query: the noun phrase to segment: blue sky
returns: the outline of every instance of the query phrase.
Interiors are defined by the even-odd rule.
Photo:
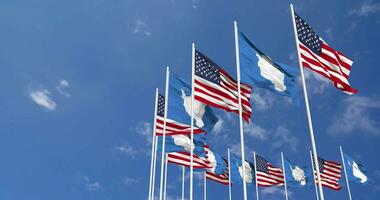
[[[61,1],[39,0],[34,1],[2,0],[0,4],[0,63],[2,71],[0,78],[1,99],[0,104],[0,198],[21,200],[112,199],[145,199],[148,194],[150,138],[153,113],[155,88],[164,89],[165,66],[170,65],[172,70],[186,79],[190,80],[191,43],[196,42],[197,47],[235,77],[235,62],[233,30],[233,19],[238,21],[240,30],[250,37],[257,46],[275,60],[297,67],[296,52],[289,9],[289,1],[270,1],[162,0],[140,1],[118,0],[71,0]],[[359,92],[356,96],[347,96],[323,79],[307,71],[307,82],[319,156],[340,162],[339,145],[343,146],[347,153],[365,165],[374,183],[366,186],[351,184],[354,199],[368,200],[376,199],[380,191],[380,164],[379,157],[380,121],[379,70],[378,66],[380,23],[380,2],[367,0],[333,1],[306,0],[293,2],[297,11],[328,43],[354,60],[350,81]],[[308,166],[310,143],[303,100],[298,107],[289,103],[289,99],[255,88],[253,95],[253,121],[245,127],[247,156],[252,160],[253,149],[274,164],[279,166],[281,150],[290,160]],[[226,155],[228,146],[235,152],[239,152],[238,121],[237,115],[216,111],[221,120],[217,129],[209,134],[209,143],[219,154]],[[172,200],[180,197],[180,171],[178,166],[169,165],[168,195]],[[208,181],[208,199],[228,199],[227,187]],[[300,189],[290,188],[292,199],[314,199],[314,187]],[[259,189],[263,199],[282,199],[282,188]],[[329,199],[348,199],[345,186],[339,193],[325,188],[325,196]],[[197,177],[195,190],[197,199],[202,197],[202,181]],[[233,186],[234,199],[241,199],[241,186]],[[254,199],[254,189],[251,185],[248,189],[250,199]]]

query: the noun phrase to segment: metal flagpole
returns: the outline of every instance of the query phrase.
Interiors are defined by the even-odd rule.
[[[182,200],[184,200],[184,196],[185,184],[185,166],[182,166]]]
[[[312,168],[313,181],[314,183],[316,195],[317,200],[319,200],[319,196],[318,191],[317,183],[315,179],[314,167],[313,160],[312,152],[310,151],[309,150],[310,154],[310,157]]]
[[[206,175],[206,171],[204,171],[204,200],[207,200],[207,181],[206,178],[207,180]]]
[[[256,194],[256,200],[259,200],[259,193],[258,188],[257,175],[256,170],[257,172],[256,161],[256,153],[255,151],[253,152],[254,158],[254,168],[255,180]]]
[[[313,158],[316,164],[318,164],[318,159],[316,146],[314,136],[312,121],[309,105],[308,96],[306,85],[303,68],[302,65],[300,58],[300,54],[297,35],[297,31],[295,21],[293,5],[291,3],[290,5],[292,16],[293,26],[294,30],[294,34],[296,42],[297,49],[298,55],[299,66],[301,74],[303,89],[307,115],[310,134],[312,146],[313,156],[314,154]],[[324,200],[323,190],[322,188],[321,181],[318,181],[318,185],[320,197],[321,200]],[[319,167],[316,167],[316,169],[318,180],[320,180],[320,174]]]
[[[340,151],[343,164],[344,171],[346,180],[347,187],[349,196],[349,199],[352,200],[352,198],[350,188],[348,179],[347,174],[345,163],[345,159],[344,159],[342,147],[340,145]]]
[[[239,119],[240,133],[241,153],[243,164],[245,160],[245,155],[243,127],[242,111],[241,94],[240,75],[240,60],[239,53],[238,34],[238,30],[237,23],[238,22],[234,21],[234,28],[235,42],[236,62],[237,72],[238,92],[239,113]],[[244,200],[247,200],[247,194],[246,177],[244,163],[242,167],[243,181],[243,192]]]
[[[155,184],[156,168],[157,152],[157,144],[158,138],[159,137],[155,136],[155,140],[154,141],[155,145],[154,154],[154,159],[153,172],[152,183],[152,187],[151,200],[155,199],[154,198],[155,188]]]
[[[229,200],[232,200],[232,190],[231,183],[232,185],[231,178],[231,169],[230,154],[230,150],[228,147],[228,166],[229,182]]]
[[[164,195],[163,199],[166,200],[166,196],[168,195],[166,195],[167,183],[167,172],[168,162],[168,158],[167,160],[168,156],[166,152],[165,161],[165,171],[164,186],[164,192],[163,196]]]
[[[193,153],[194,145],[193,147],[194,139],[194,83],[195,65],[195,45],[196,44],[192,43],[192,73],[191,77],[192,81],[191,88],[191,140],[190,144],[191,148],[190,157],[190,195],[190,200],[193,200]]]
[[[286,200],[288,200],[288,192],[287,187],[286,174],[285,170],[284,159],[283,152],[281,152],[282,167],[283,169],[284,180],[285,194]]]
[[[152,140],[151,158],[150,174],[149,187],[149,195],[148,199],[152,200],[152,190],[154,190],[152,184],[152,180],[154,175],[153,172],[154,159],[155,141],[156,123],[157,108],[158,92],[158,88],[156,88],[155,97],[154,117],[153,127]]]
[[[162,200],[163,194],[162,196],[163,188],[164,171],[165,157],[165,145],[166,131],[166,127],[168,104],[168,98],[169,80],[169,67],[167,67],[166,72],[166,79],[165,92],[165,96],[164,121],[163,134],[162,138],[162,142],[161,161],[161,166],[160,185],[160,189],[159,200]]]

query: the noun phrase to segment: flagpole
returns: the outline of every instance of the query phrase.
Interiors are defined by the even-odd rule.
[[[204,200],[207,200],[207,181],[206,178],[207,180],[206,175],[206,171],[204,171]]]
[[[193,200],[193,153],[194,145],[193,147],[194,139],[194,83],[195,65],[195,45],[196,44],[192,43],[192,73],[191,77],[192,81],[191,88],[191,139],[190,146],[191,144],[190,161],[190,200]]]
[[[155,142],[156,122],[157,109],[158,93],[158,88],[156,88],[155,97],[154,115],[153,130],[152,137],[152,141],[151,158],[150,174],[149,187],[149,195],[148,199],[152,200],[152,192],[153,188],[152,184],[153,174],[154,156]]]
[[[240,133],[241,153],[243,164],[245,160],[245,150],[244,141],[243,126],[242,111],[241,94],[240,75],[240,60],[239,53],[238,34],[238,30],[237,23],[238,22],[234,21],[234,27],[235,45],[236,61],[237,73],[238,93],[239,113],[239,121]],[[244,200],[247,200],[247,194],[246,177],[244,163],[242,168],[243,180],[243,192]]]
[[[232,189],[231,184],[232,186],[231,177],[231,169],[230,154],[230,150],[228,147],[228,166],[229,182],[229,200],[232,200]]]
[[[185,184],[185,166],[182,166],[182,200],[184,200],[184,196]]]
[[[154,148],[155,144],[154,141],[156,133],[156,124],[157,108],[158,90],[158,88],[156,88],[156,94],[154,102],[154,119],[153,123],[152,144],[152,150],[150,162],[150,168],[149,185],[149,195],[148,199],[152,200],[152,186],[153,172],[153,168],[154,152]]]
[[[164,186],[164,200],[166,200],[167,194],[166,196],[167,182],[167,172],[168,162],[168,158],[167,160],[168,156],[166,152],[165,161],[165,171]]]
[[[292,15],[292,19],[294,31],[294,34],[296,42],[298,56],[299,66],[301,74],[303,89],[307,115],[310,134],[312,146],[312,149],[314,157],[313,158],[315,163],[318,164],[318,159],[317,152],[314,135],[312,121],[309,105],[308,95],[306,85],[303,68],[302,65],[300,58],[300,53],[298,45],[297,31],[295,21],[293,5],[291,3],[290,6]],[[319,167],[315,167],[316,169],[318,180],[318,185],[320,197],[321,200],[325,200],[324,199],[323,191],[321,183]]]
[[[346,168],[345,163],[345,159],[344,159],[342,147],[340,145],[340,151],[343,165],[345,176],[347,186],[349,197],[350,200],[352,200],[351,192],[350,189],[349,180],[348,180]]]
[[[282,167],[283,168],[284,180],[285,194],[286,200],[288,200],[288,192],[287,187],[286,174],[284,162],[284,159],[283,152],[281,152]]]
[[[155,199],[154,198],[155,188],[155,183],[156,169],[157,153],[157,146],[158,138],[159,137],[155,136],[155,140],[154,141],[155,145],[154,154],[154,159],[153,172],[152,183],[152,187],[151,200]]]
[[[314,167],[313,158],[311,150],[308,152],[310,153],[310,157],[312,168],[313,181],[314,183],[316,195],[317,200],[319,200],[318,190],[317,183],[315,179]]]
[[[256,170],[257,172],[256,161],[256,153],[255,151],[253,152],[254,158],[254,168],[255,180],[256,194],[256,200],[259,200],[259,193],[258,188],[257,175]]]
[[[165,145],[166,131],[166,127],[168,104],[168,98],[169,80],[169,68],[167,65],[166,72],[166,79],[165,92],[165,96],[164,121],[163,134],[162,138],[162,142],[161,161],[161,166],[160,185],[160,189],[159,200],[162,200],[163,194],[162,196],[163,188],[164,171],[165,157]]]

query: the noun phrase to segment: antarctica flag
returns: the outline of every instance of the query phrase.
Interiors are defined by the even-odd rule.
[[[343,153],[344,159],[344,164],[346,169],[348,181],[349,179],[350,181],[362,184],[366,184],[368,182],[368,178],[365,170],[363,166],[360,164],[356,162],[349,156],[347,154]]]
[[[297,186],[301,187],[306,186],[312,183],[313,178],[312,177],[311,169],[310,168],[302,167],[296,165],[290,161],[286,159],[284,161],[284,165],[286,177],[286,181],[288,186]]]
[[[294,100],[292,101],[297,101],[296,88],[296,78],[298,71],[296,67],[290,67],[286,65],[277,63],[273,61],[266,55],[262,52],[241,32],[239,32],[239,51],[241,75],[241,82],[246,83],[251,86],[255,85],[269,90],[273,92],[282,95],[289,96]]]

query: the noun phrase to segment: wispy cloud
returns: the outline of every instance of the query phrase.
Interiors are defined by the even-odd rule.
[[[132,158],[135,158],[136,154],[138,153],[134,148],[133,146],[126,144],[125,144],[121,146],[116,146],[115,149],[116,149],[121,153],[125,154]]]
[[[251,137],[262,140],[266,140],[270,134],[270,131],[267,130],[258,125],[253,123],[248,123],[250,124],[244,124],[244,133]]]
[[[72,97],[70,96],[72,95],[67,92],[63,90],[67,88],[71,86],[70,85],[68,81],[63,79],[62,81],[61,79],[56,87],[57,91],[62,95],[66,97]]]
[[[85,184],[86,190],[91,191],[95,191],[99,189],[100,189],[100,183],[97,181],[92,182],[87,176],[84,176],[83,179]]]
[[[327,36],[327,38],[329,38],[331,40],[335,39],[334,38],[332,33],[333,29],[331,27],[326,29],[325,28],[324,32]]]
[[[146,137],[146,139],[149,143],[150,145],[152,142],[152,133],[153,135],[152,123],[146,122],[141,122],[139,123],[138,124],[136,128],[135,126],[135,132],[145,137]]]
[[[349,12],[350,15],[364,16],[368,16],[380,12],[380,3],[378,2],[374,3],[371,1],[363,1],[359,8],[351,10]]]
[[[150,37],[152,34],[151,28],[147,25],[146,21],[145,21],[141,19],[137,19],[134,24],[134,26],[132,32],[134,34],[142,34],[148,37]]]
[[[285,192],[283,188],[281,187],[265,187],[267,188],[263,188],[261,191],[261,194],[266,195],[282,194],[285,195]],[[288,189],[288,196],[291,196],[292,194]]]
[[[312,93],[315,94],[322,94],[326,92],[327,87],[331,86],[331,84],[330,80],[324,77],[319,74],[312,71],[308,69],[305,69],[304,72],[305,78],[307,81],[307,85],[309,85],[308,89],[309,88],[310,88]],[[299,82],[301,82],[301,77],[299,77]]]
[[[295,152],[297,148],[297,146],[299,142],[298,138],[292,134],[291,133],[288,129],[282,126],[279,126],[276,130],[275,134],[274,135],[274,142],[272,143],[272,147],[275,148],[279,148],[285,146],[289,146],[291,150]]]
[[[223,128],[224,121],[219,116],[219,119],[217,123],[215,125],[213,129],[213,132],[216,134],[218,134],[222,132]]]
[[[261,110],[265,110],[270,109],[273,105],[275,101],[275,99],[273,95],[270,91],[258,89],[257,89],[252,93],[251,100],[252,105],[254,105],[255,109]]]
[[[328,128],[328,132],[334,134],[347,134],[352,132],[355,130],[368,134],[376,135],[380,135],[379,122],[374,120],[371,116],[372,111],[380,109],[380,101],[367,97],[359,96],[351,96],[346,99],[342,102],[340,110],[336,116],[334,116],[331,124]]]
[[[47,109],[47,110],[54,111],[56,108],[57,104],[53,101],[49,95],[50,95],[50,92],[48,90],[44,89],[39,89],[35,90],[32,90],[29,94],[30,98],[38,105]]]
[[[124,177],[123,179],[123,183],[126,185],[132,185],[136,184],[140,182],[140,180],[135,178],[129,177]]]

